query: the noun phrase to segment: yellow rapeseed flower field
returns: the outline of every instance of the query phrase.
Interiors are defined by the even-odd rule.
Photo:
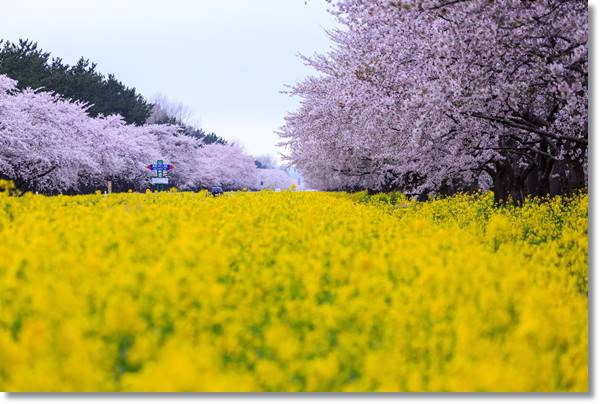
[[[72,196],[0,196],[0,390],[16,391],[588,391],[588,332],[587,195],[528,202],[522,207],[494,207],[492,195],[458,196],[418,204],[395,194],[370,197],[365,194],[266,191],[229,193],[216,198],[206,193],[163,193]]]

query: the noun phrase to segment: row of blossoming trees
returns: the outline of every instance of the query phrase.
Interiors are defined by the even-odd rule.
[[[588,106],[587,3],[581,0],[510,1],[466,0],[331,0],[331,10],[344,28],[330,33],[335,45],[329,53],[305,59],[319,73],[292,87],[291,93],[302,98],[299,110],[288,115],[280,135],[290,151],[289,160],[298,167],[309,184],[319,189],[362,189],[385,190],[398,189],[415,194],[444,193],[492,187],[497,200],[522,200],[523,196],[565,193],[587,185]]]
[[[87,112],[87,106],[82,103],[64,99],[57,94],[29,89],[17,90],[15,81],[4,75],[0,75],[0,178],[13,180],[18,189],[43,192],[51,194],[60,192],[73,193],[92,192],[98,189],[104,189],[107,181],[112,181],[114,190],[141,190],[150,187],[149,174],[144,166],[161,158],[174,164],[176,168],[171,175],[173,185],[183,189],[198,189],[217,185],[229,190],[247,188],[251,189],[284,187],[289,185],[289,178],[279,170],[258,170],[252,158],[235,145],[208,144],[180,133],[180,127],[171,125],[129,125],[118,115],[91,117]]]

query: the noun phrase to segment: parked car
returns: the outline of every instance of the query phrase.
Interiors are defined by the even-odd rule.
[[[223,189],[219,186],[214,186],[209,189],[209,192],[214,196],[222,195],[223,193]]]

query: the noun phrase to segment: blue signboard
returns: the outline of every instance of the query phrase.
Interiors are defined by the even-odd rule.
[[[147,166],[148,169],[154,171],[169,171],[173,169],[174,167],[173,165],[169,164],[160,163],[158,164],[154,163],[156,164],[151,164]]]

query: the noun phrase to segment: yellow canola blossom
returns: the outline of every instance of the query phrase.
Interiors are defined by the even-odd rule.
[[[369,197],[365,194],[263,191],[231,193],[215,198],[205,193],[162,193],[71,196],[0,196],[0,391],[30,391],[588,391],[588,332],[587,195],[528,202],[522,207],[494,207],[492,195],[460,196],[420,203],[392,194]]]

